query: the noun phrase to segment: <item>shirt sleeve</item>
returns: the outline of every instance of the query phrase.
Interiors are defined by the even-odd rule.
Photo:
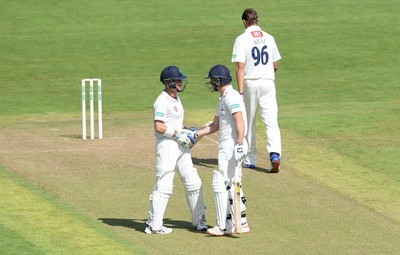
[[[155,122],[157,120],[165,122],[166,117],[167,113],[167,104],[161,100],[156,100],[155,104],[154,105],[154,115],[153,117]]]
[[[275,62],[281,59],[281,56],[277,47],[275,40],[273,40],[273,48],[272,57],[272,61]]]
[[[238,37],[235,41],[233,49],[232,57],[231,62],[238,62],[245,63],[245,50],[240,41]]]
[[[228,108],[228,110],[231,115],[237,112],[242,112],[244,108],[244,104],[242,99],[239,93],[235,91],[237,93],[233,93],[228,97],[226,99],[226,104]]]

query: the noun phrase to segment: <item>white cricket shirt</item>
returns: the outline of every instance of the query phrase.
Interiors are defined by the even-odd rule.
[[[244,75],[244,79],[266,79],[275,80],[275,75],[273,63],[281,59],[281,57],[274,39],[274,37],[264,31],[263,32],[259,26],[250,26],[245,31],[245,32],[237,37],[234,44],[232,56],[232,62],[238,62],[245,63]]]
[[[241,95],[237,91],[233,89],[232,85],[228,85],[224,93],[219,99],[218,105],[217,107],[216,114],[219,118],[219,141],[221,142],[227,139],[234,139],[236,142],[237,136],[235,122],[233,118],[232,114],[236,112],[242,112],[242,116],[244,121],[244,135],[248,134],[247,133],[247,121],[246,112],[243,101]]]
[[[178,95],[176,99],[170,96],[163,90],[157,98],[154,104],[153,109],[153,116],[155,120],[163,121],[168,128],[172,128],[176,130],[181,130],[183,125],[184,113],[183,106]],[[157,139],[165,138],[163,135],[155,131],[154,132]]]

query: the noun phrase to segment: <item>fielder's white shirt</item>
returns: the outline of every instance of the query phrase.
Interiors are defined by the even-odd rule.
[[[228,139],[232,139],[237,140],[237,135],[235,123],[232,114],[236,112],[242,112],[242,116],[244,121],[244,135],[248,134],[247,133],[247,121],[246,112],[243,101],[241,96],[237,91],[233,89],[232,85],[228,85],[228,86],[225,90],[223,95],[219,99],[218,105],[217,107],[216,114],[219,118],[219,142],[221,142]]]
[[[183,125],[184,113],[183,106],[178,95],[177,94],[177,99],[173,98],[164,91],[163,90],[157,98],[155,102],[153,107],[153,111],[154,121],[158,120],[163,121],[168,128],[172,128],[176,130],[181,130]],[[154,132],[157,139],[162,139],[166,137],[155,131]]]
[[[273,62],[280,60],[281,56],[279,52],[273,36],[261,30],[260,26],[250,26],[245,31],[245,32],[237,37],[234,44],[232,58],[232,62],[238,62],[245,63],[244,75],[244,79],[266,79],[275,80],[275,74],[273,66]]]

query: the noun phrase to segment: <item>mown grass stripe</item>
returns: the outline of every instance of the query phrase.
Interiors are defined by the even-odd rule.
[[[325,184],[354,199],[359,203],[380,213],[400,223],[400,211],[397,210],[400,208],[400,187],[397,181],[390,178],[386,175],[360,165],[352,159],[351,155],[346,157],[334,151],[330,150],[313,140],[298,136],[289,132],[284,132],[285,138],[285,147],[290,153],[290,158],[287,159],[287,163],[297,170]]]
[[[0,229],[4,235],[15,235],[15,237],[10,236],[2,243],[13,242],[15,254],[22,254],[27,247],[32,250],[32,254],[141,254],[145,254],[141,250],[117,237],[98,226],[94,226],[90,219],[83,219],[83,216],[57,201],[54,201],[38,189],[8,172],[5,168],[0,167],[0,221],[2,225]],[[3,255],[5,250],[1,249]]]
[[[13,255],[13,254],[24,255],[37,255],[46,254],[46,253],[30,242],[26,240],[17,233],[9,229],[2,224],[0,224],[0,250],[2,254]]]

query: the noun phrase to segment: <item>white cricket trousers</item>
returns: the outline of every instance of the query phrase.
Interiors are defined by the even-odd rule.
[[[243,93],[247,117],[248,128],[246,138],[249,144],[249,152],[247,157],[244,162],[246,164],[256,165],[256,117],[257,107],[259,107],[260,115],[264,125],[267,139],[266,144],[267,153],[275,152],[281,154],[281,140],[280,129],[278,123],[278,108],[277,104],[275,84],[273,80],[263,79],[254,80],[246,79],[244,85],[244,95]]]

